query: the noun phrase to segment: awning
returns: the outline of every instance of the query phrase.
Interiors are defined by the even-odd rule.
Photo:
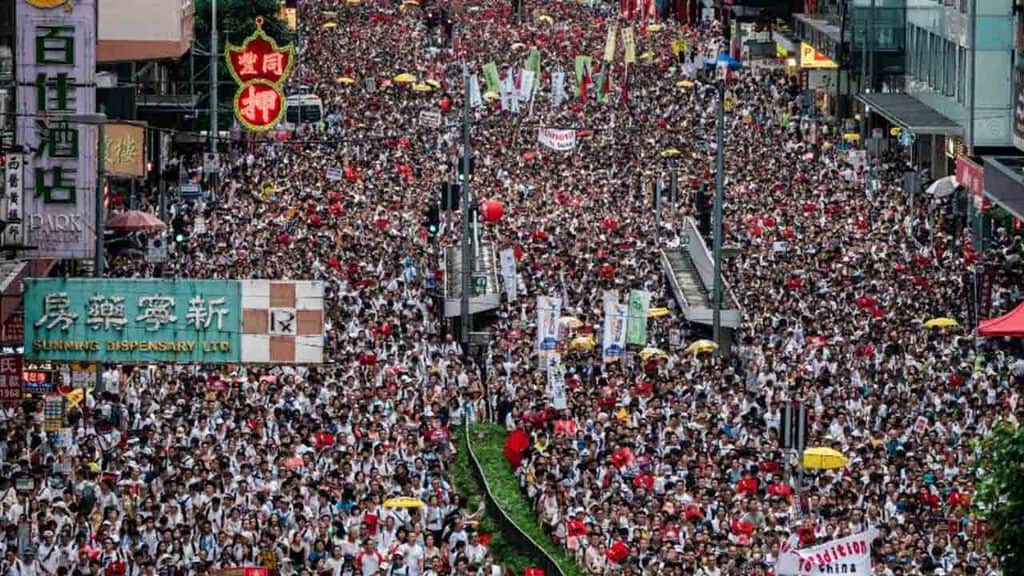
[[[983,180],[984,184],[984,195],[1012,214],[1018,219],[1024,220],[1024,157],[984,157],[985,164]]]
[[[858,93],[856,98],[889,121],[916,135],[962,135],[962,129],[958,123],[909,95],[900,93]]]
[[[1020,337],[1024,336],[1024,302],[1005,315],[990,319],[981,321],[977,330],[979,336],[988,337]]]

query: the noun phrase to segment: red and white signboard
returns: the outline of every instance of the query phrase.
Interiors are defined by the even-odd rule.
[[[304,281],[293,282],[282,281],[250,280],[242,282],[241,296],[243,309],[241,347],[242,361],[246,363],[277,363],[318,364],[323,362],[324,332],[324,287],[322,282]]]
[[[22,368],[23,364],[21,355],[4,355],[0,357],[0,402],[7,403],[17,403],[22,397]]]

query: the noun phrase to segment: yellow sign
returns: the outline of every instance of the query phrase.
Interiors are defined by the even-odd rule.
[[[860,140],[860,133],[843,133],[843,140],[849,142],[856,142]]]
[[[146,131],[145,127],[139,125],[120,123],[112,123],[104,125],[104,140],[103,144],[104,160],[104,170],[106,174],[134,177],[142,177],[146,176],[145,165],[145,145]]]
[[[826,56],[818,51],[812,46],[806,43],[801,43],[801,49],[800,64],[801,68],[824,69],[834,69],[839,68],[837,64]]]
[[[70,0],[25,0],[30,5],[42,9],[53,9],[61,6],[65,6],[65,9],[69,11],[72,9],[73,5]]]

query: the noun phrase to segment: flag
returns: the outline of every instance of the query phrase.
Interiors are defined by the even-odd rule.
[[[472,74],[469,79],[469,103],[472,108],[476,108],[481,106],[483,102],[481,97],[479,81],[477,74]]]
[[[629,86],[628,79],[628,71],[629,67],[627,65],[623,67],[623,71],[622,90],[620,98],[623,105],[628,106],[630,102]]]
[[[585,76],[589,74],[592,60],[590,56],[580,55],[575,57],[575,77],[577,85],[581,87]]]
[[[608,29],[604,51],[603,58],[605,62],[611,62],[614,60],[616,44],[617,28],[615,24],[611,24]]]
[[[483,69],[487,86],[487,91],[497,94],[501,92],[501,82],[496,63],[492,61],[484,65]]]
[[[624,62],[628,64],[636,62],[635,41],[632,27],[625,27],[622,31],[624,50]]]
[[[541,56],[539,50],[533,48],[530,53],[524,64],[524,69],[531,71],[537,76],[539,76],[541,71]]]
[[[587,102],[589,89],[592,83],[592,77],[591,79],[590,69],[584,71],[584,74],[579,86],[580,101],[585,104]]]

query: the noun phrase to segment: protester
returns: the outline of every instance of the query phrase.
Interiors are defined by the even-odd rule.
[[[313,0],[300,3],[302,49],[293,83],[310,85],[328,108],[325,122],[233,150],[215,201],[173,205],[173,227],[183,235],[166,263],[153,265],[128,254],[112,258],[111,275],[120,277],[317,279],[327,284],[326,364],[315,367],[127,367],[111,371],[111,385],[69,412],[70,438],[44,434],[39,403],[5,410],[0,425],[1,574],[192,575],[226,567],[260,565],[280,574],[375,575],[497,574],[501,570],[451,485],[452,427],[488,417],[531,434],[531,445],[516,473],[549,534],[590,574],[768,574],[788,533],[799,534],[801,547],[877,527],[873,558],[879,574],[999,574],[999,564],[983,552],[985,529],[969,512],[974,480],[971,446],[998,418],[1018,419],[1024,360],[991,342],[978,347],[964,329],[924,330],[921,321],[944,314],[964,319],[963,244],[930,223],[927,205],[902,196],[898,150],[854,168],[826,123],[810,119],[795,78],[774,67],[746,67],[732,79],[726,125],[726,241],[740,248],[724,273],[745,315],[731,358],[682,352],[701,332],[683,320],[659,264],[659,249],[678,244],[699,183],[713,179],[716,88],[704,65],[722,43],[717,26],[688,27],[669,21],[648,28],[635,21],[638,63],[607,66],[613,82],[579,86],[573,73],[575,55],[600,57],[619,6],[525,2],[521,25],[507,3],[487,1],[451,6]],[[437,298],[443,247],[459,239],[458,214],[446,215],[433,238],[423,216],[453,172],[461,136],[453,129],[418,126],[420,112],[442,110],[445,124],[462,119],[462,59],[486,92],[483,65],[521,69],[534,47],[541,61],[540,89],[529,99],[483,97],[472,113],[473,195],[503,201],[507,214],[480,232],[490,244],[519,251],[519,300],[503,304],[493,327],[496,347],[484,363],[470,358],[443,325]],[[603,363],[598,352],[563,351],[570,391],[565,410],[554,410],[534,351],[535,296],[560,296],[585,331],[602,329],[602,289],[645,289],[673,314],[651,322],[651,343],[667,351],[668,359],[645,363],[632,352],[619,362]],[[790,462],[779,449],[780,406],[799,397],[810,407],[810,445],[834,447],[851,458],[844,471],[804,474],[802,515],[798,513]],[[1002,229],[985,257],[998,265],[993,314],[1019,302],[1022,243]],[[661,153],[678,148],[679,197],[654,216],[652,183],[671,178]],[[539,127],[577,129],[575,149],[556,152],[537,143]],[[441,87],[419,92],[391,80],[403,72]],[[32,492],[20,492],[12,480],[24,471],[41,474]],[[566,72],[565,102],[553,103],[551,75]],[[419,497],[422,508],[386,508],[386,498]],[[687,39],[678,59],[671,42]]]

